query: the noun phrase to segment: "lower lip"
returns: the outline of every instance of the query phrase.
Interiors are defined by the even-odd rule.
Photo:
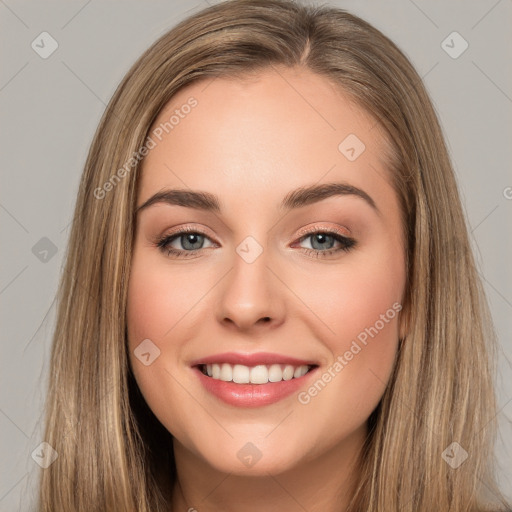
[[[214,395],[225,403],[239,407],[259,407],[275,403],[297,392],[317,369],[316,367],[309,371],[306,375],[286,381],[272,382],[265,384],[239,384],[232,382],[228,382],[206,376],[198,367],[192,368],[197,374],[202,384],[207,391]]]

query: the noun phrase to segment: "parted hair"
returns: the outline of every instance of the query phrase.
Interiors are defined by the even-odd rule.
[[[400,203],[405,240],[407,281],[400,321],[401,332],[395,366],[380,403],[369,419],[369,433],[360,460],[361,477],[348,512],[472,512],[490,510],[480,488],[491,490],[496,506],[506,504],[495,483],[493,450],[496,434],[496,403],[493,379],[496,339],[489,311],[473,256],[451,161],[437,116],[420,76],[402,51],[378,29],[343,9],[284,0],[227,0],[192,14],[158,39],[132,66],[111,98],[95,133],[82,175],[57,298],[58,308],[52,347],[45,413],[45,440],[60,454],[57,460],[40,474],[39,512],[162,512],[171,510],[171,493],[176,475],[171,434],[157,421],[140,394],[132,373],[127,353],[126,304],[135,226],[135,210],[141,164],[138,160],[114,188],[100,198],[96,192],[142,147],[158,114],[176,92],[191,83],[216,77],[241,77],[273,67],[300,67],[313,71],[336,85],[379,123],[390,149],[387,167]],[[467,460],[454,470],[442,455],[454,441],[469,453]]]

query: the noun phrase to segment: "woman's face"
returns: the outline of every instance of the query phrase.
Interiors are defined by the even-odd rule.
[[[193,84],[178,92],[155,121],[143,166],[137,206],[137,226],[129,288],[128,315],[129,356],[135,377],[148,406],[174,437],[176,453],[225,472],[243,474],[276,474],[328,455],[349,457],[365,438],[367,419],[379,402],[393,367],[399,332],[398,316],[404,291],[405,265],[399,204],[383,162],[386,148],[380,126],[323,78],[306,70],[275,68],[246,80],[218,78]]]

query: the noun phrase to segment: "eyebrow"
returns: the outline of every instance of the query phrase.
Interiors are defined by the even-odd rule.
[[[355,196],[362,199],[368,204],[379,214],[379,211],[373,199],[363,190],[348,184],[335,182],[324,184],[301,187],[290,192],[284,197],[280,205],[280,210],[288,210],[300,208],[323,200],[335,196]],[[184,189],[166,189],[157,192],[136,209],[136,214],[152,205],[161,203],[180,206],[219,213],[221,213],[221,208],[219,198],[215,195],[207,192]]]

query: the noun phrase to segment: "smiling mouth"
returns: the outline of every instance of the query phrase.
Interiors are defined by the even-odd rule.
[[[287,381],[301,378],[316,367],[318,365],[303,365],[297,366],[285,364],[257,365],[251,367],[239,364],[232,365],[228,363],[222,363],[220,364],[202,364],[198,365],[199,370],[206,376],[216,380],[241,384],[265,384],[283,381]]]

